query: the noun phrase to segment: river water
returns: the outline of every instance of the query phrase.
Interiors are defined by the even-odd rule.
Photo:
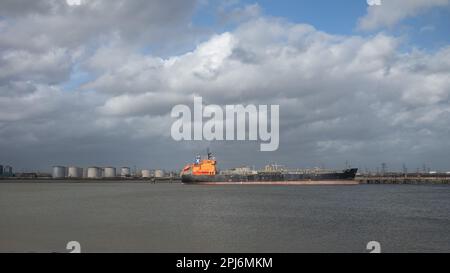
[[[368,252],[365,247],[369,241],[379,241],[382,252],[450,252],[450,186],[378,185],[343,186],[198,186],[175,184],[104,183],[0,183],[0,252],[67,252],[66,245],[68,241],[79,241],[82,252],[301,252]]]

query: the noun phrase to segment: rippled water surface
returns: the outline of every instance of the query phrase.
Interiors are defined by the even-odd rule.
[[[383,252],[450,252],[450,186],[374,185],[348,186],[192,186],[177,184],[134,184],[108,183],[84,184],[18,183],[10,184],[0,183],[0,252],[64,252],[68,241],[79,241],[83,252],[335,252],[366,252],[366,244],[370,241],[380,241]]]

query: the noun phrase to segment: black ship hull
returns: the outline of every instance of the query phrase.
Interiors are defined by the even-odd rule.
[[[358,182],[354,180],[358,169],[348,169],[341,172],[317,173],[262,173],[246,175],[223,175],[221,174],[213,176],[199,175],[192,175],[188,174],[182,175],[182,182],[186,184],[287,184],[310,185],[322,184],[326,185],[347,184],[358,184]]]

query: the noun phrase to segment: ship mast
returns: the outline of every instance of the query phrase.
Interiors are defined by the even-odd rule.
[[[210,160],[212,159],[212,153],[211,153],[209,148],[207,148],[207,159]]]

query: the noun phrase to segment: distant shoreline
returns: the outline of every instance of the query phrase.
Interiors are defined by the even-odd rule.
[[[410,177],[406,176],[407,177],[357,177],[356,179],[362,184],[369,184],[373,185],[380,184],[407,185],[450,185],[450,177],[418,177],[414,176]]]
[[[114,183],[119,184],[180,184],[182,183],[180,178],[158,178],[146,179],[138,178],[96,179],[74,179],[70,178],[64,179],[40,178],[0,178],[0,183],[15,183],[19,184],[24,183],[61,184],[67,183],[74,184],[110,184]],[[354,184],[367,185],[450,185],[450,178],[410,177],[365,177],[359,177],[354,180]],[[260,185],[266,185],[263,183],[254,183]],[[227,185],[225,182],[219,185]],[[305,183],[299,183],[299,185],[303,185]],[[209,183],[213,185],[216,183]],[[284,183],[280,183],[281,186]],[[254,184],[252,183],[246,183],[249,184]]]
[[[174,183],[181,183],[181,179],[177,178],[160,178],[142,179],[124,178],[110,179],[112,178],[104,179],[76,179],[70,178],[64,179],[42,178],[0,178],[0,183],[43,183],[56,184],[69,183],[78,184],[76,183],[83,184],[91,184],[98,183],[96,184],[109,183],[118,183],[122,184],[133,183],[149,184]]]

